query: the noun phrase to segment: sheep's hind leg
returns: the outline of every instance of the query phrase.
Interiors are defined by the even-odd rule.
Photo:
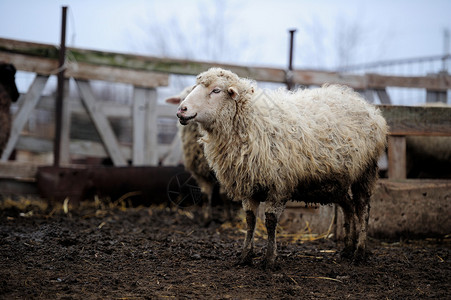
[[[252,265],[252,259],[254,256],[253,247],[254,249],[254,235],[258,208],[259,204],[258,202],[250,200],[243,200],[243,208],[246,213],[246,217],[247,229],[243,247],[241,255],[239,261],[236,263],[239,265]]]
[[[265,258],[263,262],[263,268],[268,269],[273,269],[275,265],[275,261],[277,256],[276,233],[276,230],[278,219],[275,213],[265,212],[265,223],[267,230],[268,237],[266,254]]]
[[[358,218],[360,226],[358,233],[358,237],[356,243],[356,248],[353,259],[354,263],[358,263],[365,260],[367,257],[366,244],[368,225],[370,206],[369,201],[358,214]]]
[[[341,257],[346,258],[351,258],[354,254],[356,247],[355,248],[356,242],[356,222],[355,212],[352,205],[350,196],[348,194],[344,203],[341,203],[341,205],[344,217],[344,227],[345,231],[344,244],[344,248],[341,252]]]
[[[354,202],[358,205],[356,213],[359,226],[356,239],[356,249],[354,255],[354,263],[359,263],[367,258],[366,239],[367,239],[368,223],[370,211],[370,198],[375,186],[377,178],[377,161],[374,161],[367,169],[358,181],[351,186]]]

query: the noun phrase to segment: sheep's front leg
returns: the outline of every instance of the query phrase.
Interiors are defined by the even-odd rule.
[[[243,200],[243,209],[245,210],[246,216],[247,229],[243,247],[243,249],[238,262],[239,265],[247,265],[252,264],[252,259],[254,255],[253,251],[254,245],[254,235],[258,208],[259,204],[258,202],[250,200]]]
[[[278,219],[275,213],[270,213],[266,212],[265,215],[265,223],[267,230],[268,237],[267,244],[267,249],[265,259],[263,263],[263,267],[266,269],[273,269],[275,264],[275,260],[277,256],[276,235],[276,230]]]
[[[356,242],[356,214],[355,209],[353,205],[352,199],[349,194],[346,194],[343,199],[340,203],[343,213],[344,217],[344,227],[345,231],[344,244],[345,246],[341,253],[341,258],[352,258],[355,250]]]

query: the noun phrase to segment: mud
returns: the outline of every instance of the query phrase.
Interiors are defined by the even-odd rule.
[[[162,206],[131,208],[98,204],[69,209],[47,207],[3,208],[0,213],[0,299],[7,299],[242,299],[415,299],[428,298],[451,299],[451,248],[449,239],[393,242],[370,239],[369,244],[371,254],[367,262],[356,266],[340,259],[339,252],[343,245],[328,238],[308,241],[295,241],[279,232],[277,270],[267,271],[260,268],[265,241],[262,234],[257,233],[256,248],[257,255],[252,266],[234,266],[244,238],[242,219],[242,213],[232,222],[220,223],[215,221],[205,228],[196,212],[188,209],[179,210]]]

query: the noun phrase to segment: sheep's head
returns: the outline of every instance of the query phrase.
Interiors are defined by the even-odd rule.
[[[16,71],[15,67],[11,64],[5,63],[0,63],[0,84],[2,84],[8,93],[10,97],[13,102],[17,101],[19,94],[17,87],[15,83],[15,75]]]
[[[236,111],[237,104],[247,98],[247,95],[254,92],[253,82],[245,79],[240,78],[235,74],[229,71],[218,68],[212,68],[207,71],[200,74],[197,78],[196,86],[194,88],[180,105],[178,109],[177,116],[182,125],[187,125],[190,121],[195,121],[207,126],[215,122],[218,118],[224,121],[228,119],[232,119]]]

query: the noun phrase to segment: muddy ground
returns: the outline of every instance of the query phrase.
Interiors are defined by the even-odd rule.
[[[161,206],[129,208],[99,202],[77,208],[48,207],[44,204],[25,205],[21,208],[4,205],[0,212],[0,299],[230,299],[413,299],[428,298],[451,299],[451,248],[449,239],[392,242],[370,239],[369,244],[372,253],[367,263],[355,266],[341,260],[338,253],[342,246],[329,239],[321,239],[306,241],[294,241],[280,233],[278,267],[275,271],[263,271],[259,265],[265,240],[259,235],[256,242],[257,252],[254,266],[234,266],[244,235],[241,214],[232,222],[214,222],[206,227],[202,225],[197,214],[189,209],[172,209]]]

